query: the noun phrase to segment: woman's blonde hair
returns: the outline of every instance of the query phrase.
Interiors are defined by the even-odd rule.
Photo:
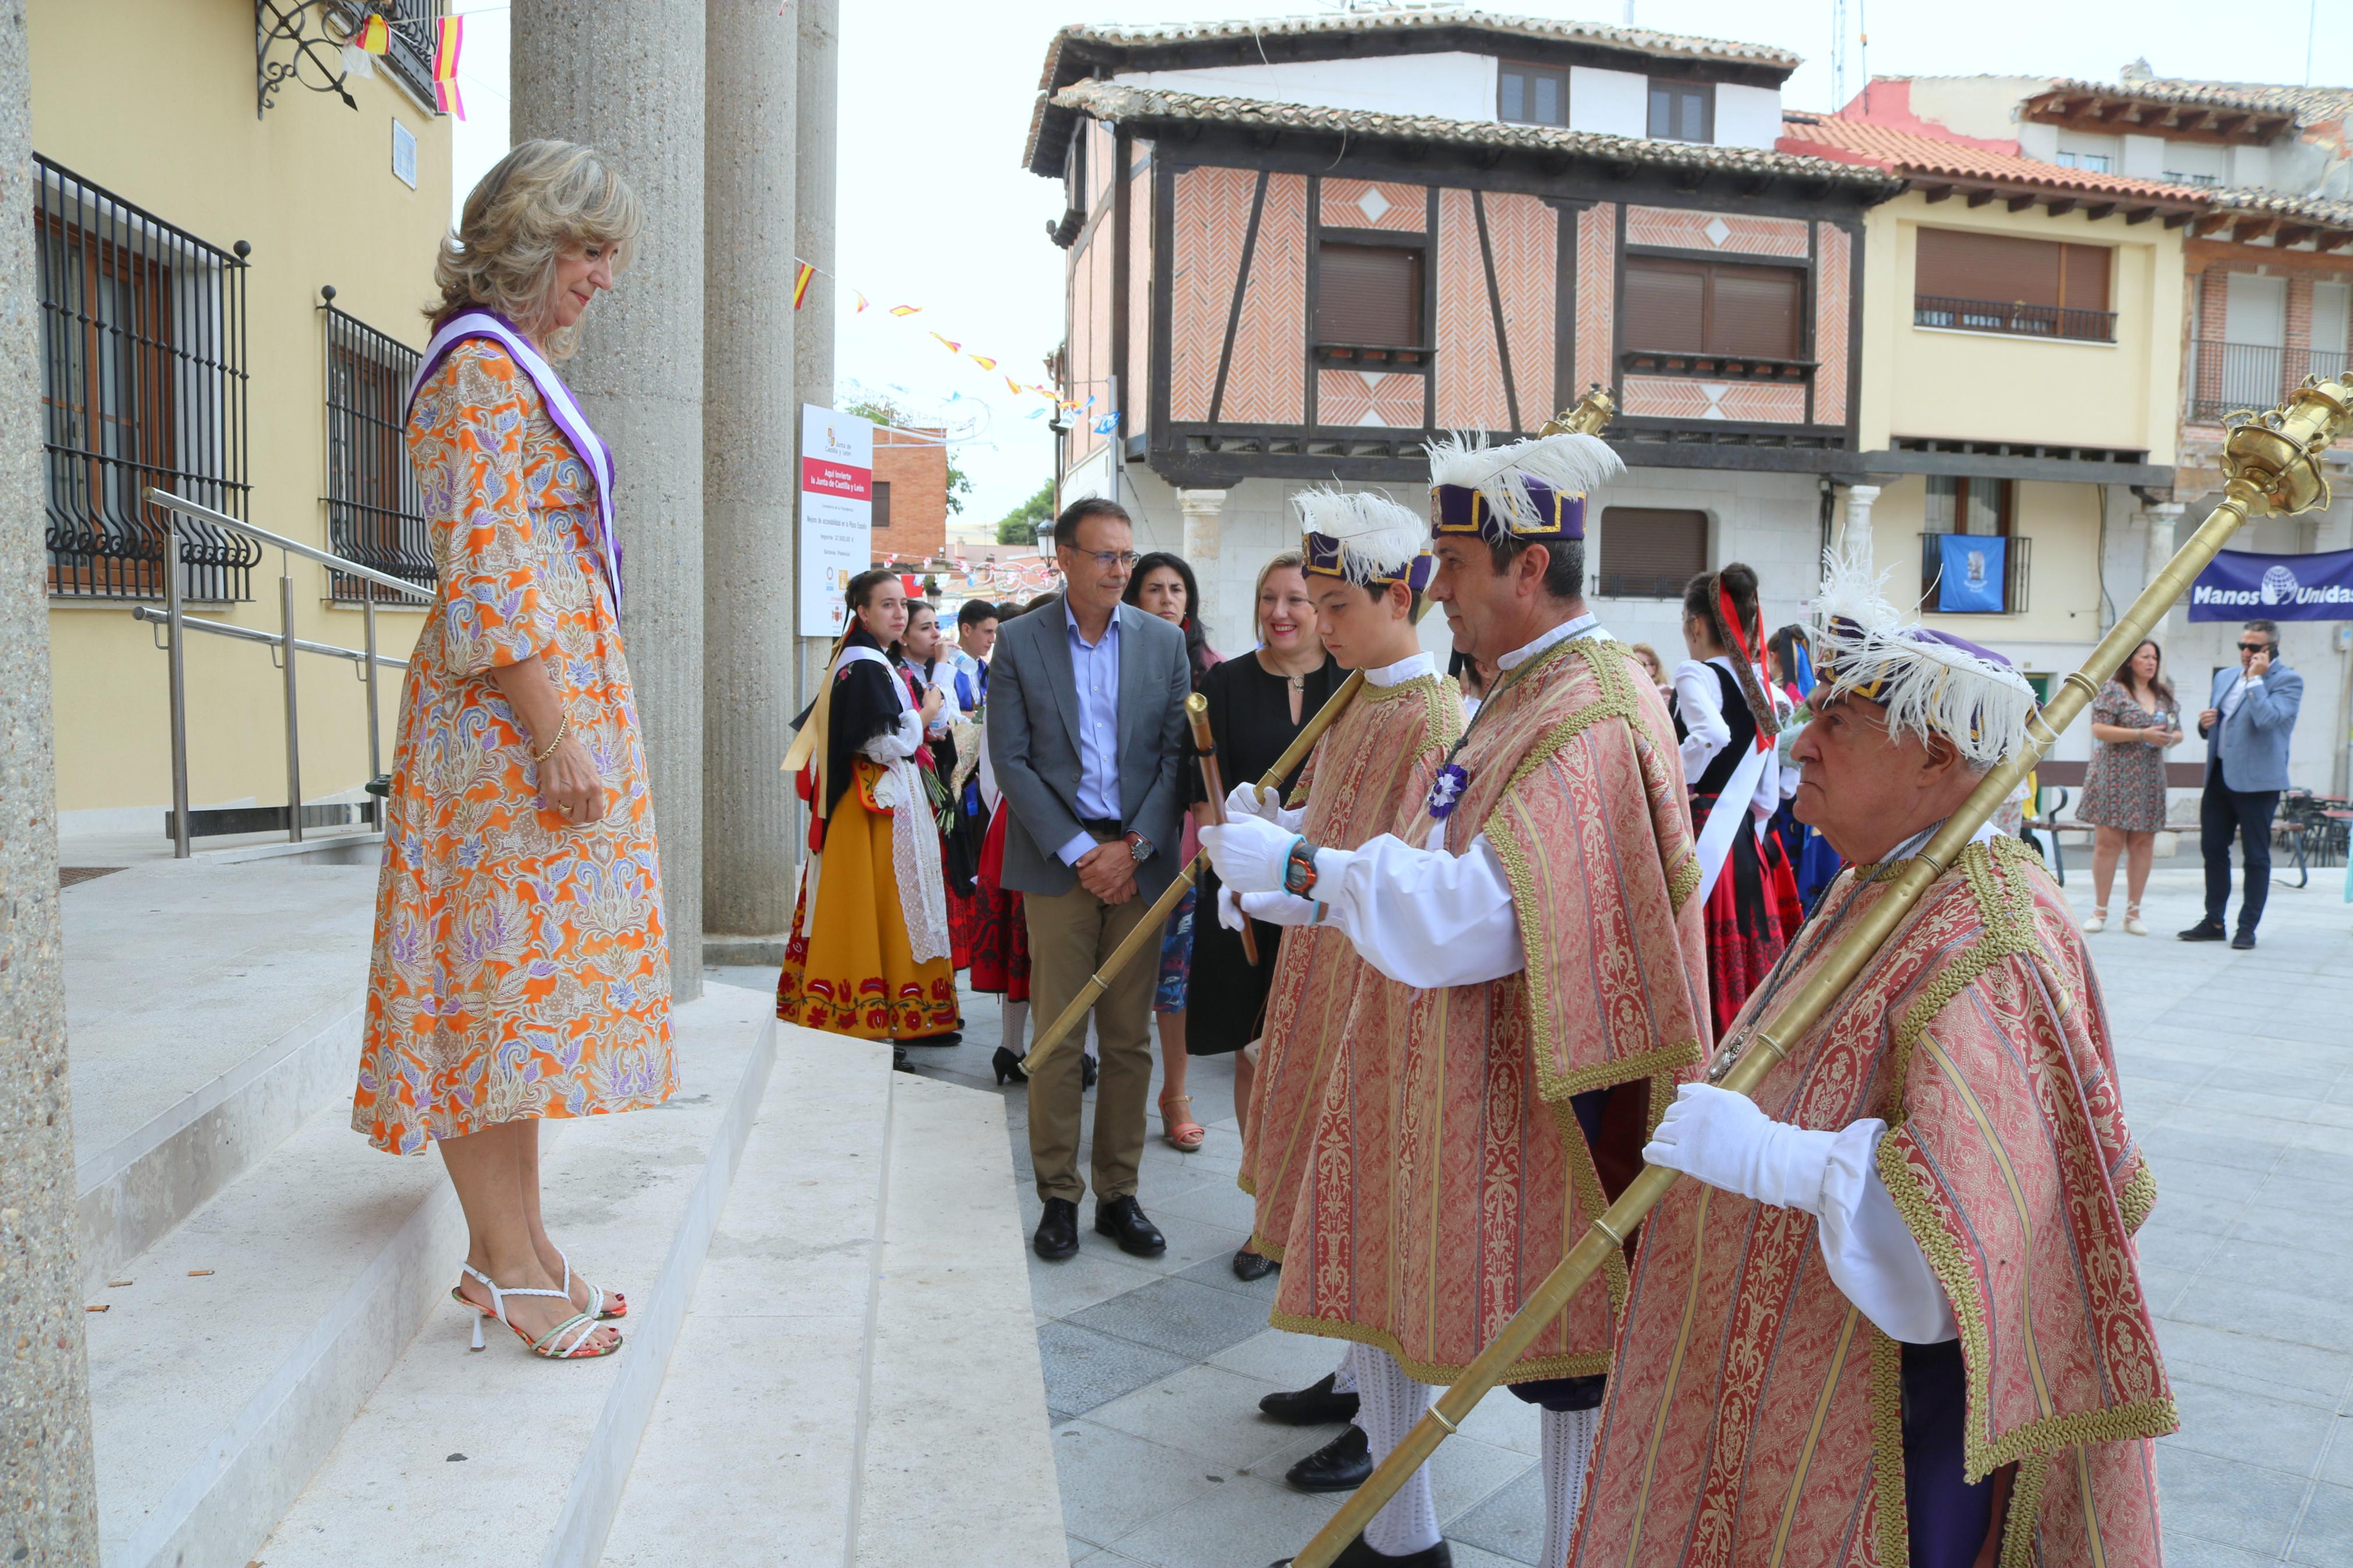
[[[550,360],[567,358],[577,346],[577,327],[555,331],[551,324],[554,268],[558,258],[594,247],[615,247],[615,270],[628,265],[642,222],[638,202],[628,184],[593,147],[544,138],[513,147],[478,184],[467,198],[457,231],[442,239],[434,276],[441,296],[425,313],[437,321],[470,306],[498,311],[536,342]]]
[[[1303,555],[1298,551],[1283,551],[1270,558],[1261,569],[1254,585],[1251,602],[1254,636],[1263,644],[1264,634],[1258,609],[1258,602],[1265,588],[1268,580],[1275,571],[1289,569],[1301,572],[1303,579],[1305,563]]]

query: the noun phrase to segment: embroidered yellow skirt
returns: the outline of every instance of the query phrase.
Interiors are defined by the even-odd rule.
[[[808,883],[804,879],[778,985],[777,1016],[816,1029],[869,1039],[913,1038],[956,1029],[958,1015],[951,958],[944,957],[918,964],[913,959],[893,866],[891,816],[869,805],[877,769],[861,758],[856,785],[844,791],[828,824],[813,919],[806,907]]]

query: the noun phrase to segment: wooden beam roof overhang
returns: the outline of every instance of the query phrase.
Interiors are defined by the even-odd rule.
[[[2297,121],[2292,112],[2182,100],[2171,94],[2137,93],[2128,87],[2097,90],[2070,85],[2028,98],[2021,112],[2028,121],[2099,134],[2134,132],[2220,144],[2264,145],[2294,132]]]
[[[2127,224],[2141,224],[2161,214],[2167,216],[2168,226],[2176,226],[2204,211],[2201,205],[2189,200],[2165,201],[2150,197],[2075,190],[2041,188],[1994,178],[1978,179],[1943,172],[1909,174],[1910,186],[1928,203],[1939,203],[1959,196],[1968,208],[1981,207],[2000,200],[2010,212],[2022,212],[2040,204],[2052,218],[2078,211],[2094,222],[2122,213]]]

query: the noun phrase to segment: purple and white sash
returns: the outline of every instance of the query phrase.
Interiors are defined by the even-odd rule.
[[[609,448],[588,423],[570,392],[543,356],[512,324],[493,312],[473,309],[451,317],[432,335],[404,405],[404,426],[425,383],[457,344],[470,339],[487,338],[499,342],[535,384],[550,416],[578,453],[596,484],[600,528],[598,542],[601,563],[617,611],[621,601],[620,549],[615,538],[613,520],[613,458]]]

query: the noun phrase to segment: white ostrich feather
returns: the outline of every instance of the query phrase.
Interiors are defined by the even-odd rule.
[[[1567,433],[1489,447],[1483,436],[1451,433],[1429,443],[1431,484],[1474,489],[1483,496],[1491,509],[1516,531],[1547,530],[1550,521],[1540,515],[1528,492],[1527,483],[1531,479],[1566,494],[1585,496],[1624,472],[1624,463],[1603,439],[1588,435]]]
[[[1428,546],[1429,530],[1426,520],[1378,490],[1339,490],[1327,488],[1302,491],[1293,498],[1304,533],[1321,534],[1338,542],[1343,578],[1359,585],[1401,574]]]
[[[2015,668],[1991,663],[1948,643],[1918,640],[1881,590],[1887,574],[1874,575],[1857,559],[1825,552],[1825,582],[1813,602],[1810,637],[1817,668],[1829,668],[1836,695],[1887,681],[1879,697],[1891,732],[1948,741],[1978,772],[1991,767],[2023,746],[2037,701],[2032,687]]]

